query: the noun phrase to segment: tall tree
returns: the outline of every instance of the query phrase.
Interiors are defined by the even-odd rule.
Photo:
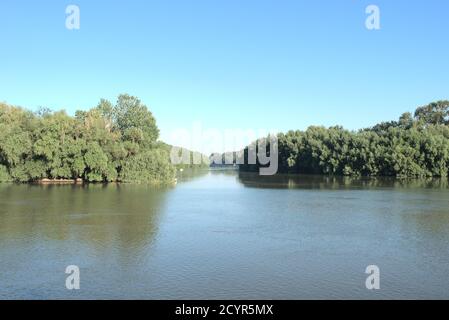
[[[419,107],[415,112],[415,117],[418,121],[422,121],[426,124],[449,124],[449,100],[441,100],[436,102],[433,102],[425,106]]]

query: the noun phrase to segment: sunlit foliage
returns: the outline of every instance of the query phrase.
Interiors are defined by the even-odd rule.
[[[45,178],[52,179],[81,179],[87,182],[109,182],[113,181],[140,182],[168,182],[174,180],[174,171],[165,148],[158,142],[159,132],[153,115],[139,99],[128,95],[120,95],[115,105],[105,100],[101,100],[98,106],[88,111],[78,111],[73,118],[62,111],[53,113],[47,109],[42,109],[35,113],[16,107],[0,103],[0,181],[30,182]]]
[[[393,121],[379,124],[373,127],[355,132],[337,126],[328,128],[313,126],[304,131],[292,131],[278,135],[279,161],[279,172],[290,173],[306,173],[355,176],[386,176],[409,177],[447,177],[449,165],[449,101],[438,101],[417,109],[414,116],[409,113],[403,114],[398,121]],[[239,167],[243,171],[253,171],[258,170],[258,166],[244,165]]]

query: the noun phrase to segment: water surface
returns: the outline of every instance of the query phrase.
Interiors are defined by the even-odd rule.
[[[449,298],[449,197],[447,180],[413,180],[328,178],[312,176],[262,177],[230,171],[213,171],[195,175],[183,173],[177,186],[172,188],[157,188],[141,185],[43,186],[0,184],[0,299],[114,298],[123,299],[228,299],[375,298]],[[381,269],[381,290],[371,292],[365,288],[365,268],[373,263]],[[65,267],[76,264],[81,269],[81,291],[70,291],[65,288]]]

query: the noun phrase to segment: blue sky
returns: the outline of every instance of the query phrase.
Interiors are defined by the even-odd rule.
[[[192,128],[192,123],[200,121],[204,127],[221,129],[229,128],[274,129],[282,131],[305,128],[310,125],[341,125],[352,130],[398,118],[401,113],[435,100],[449,98],[449,0],[410,1],[350,0],[305,1],[223,0],[114,1],[90,0],[57,1],[1,0],[0,7],[0,101],[35,109],[39,106],[65,110],[72,114],[78,109],[87,109],[96,105],[100,98],[115,100],[118,94],[126,92],[141,98],[155,115],[164,140],[170,140],[170,131],[179,128]],[[381,15],[381,30],[371,32],[365,28],[365,8],[371,4],[379,5]],[[70,4],[79,5],[81,13],[81,30],[70,31],[65,28],[65,7]]]

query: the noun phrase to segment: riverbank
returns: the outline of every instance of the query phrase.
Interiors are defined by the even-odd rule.
[[[43,179],[33,182],[35,184],[39,184],[43,185],[50,184],[82,184],[84,183],[83,179],[78,178],[80,179]]]

